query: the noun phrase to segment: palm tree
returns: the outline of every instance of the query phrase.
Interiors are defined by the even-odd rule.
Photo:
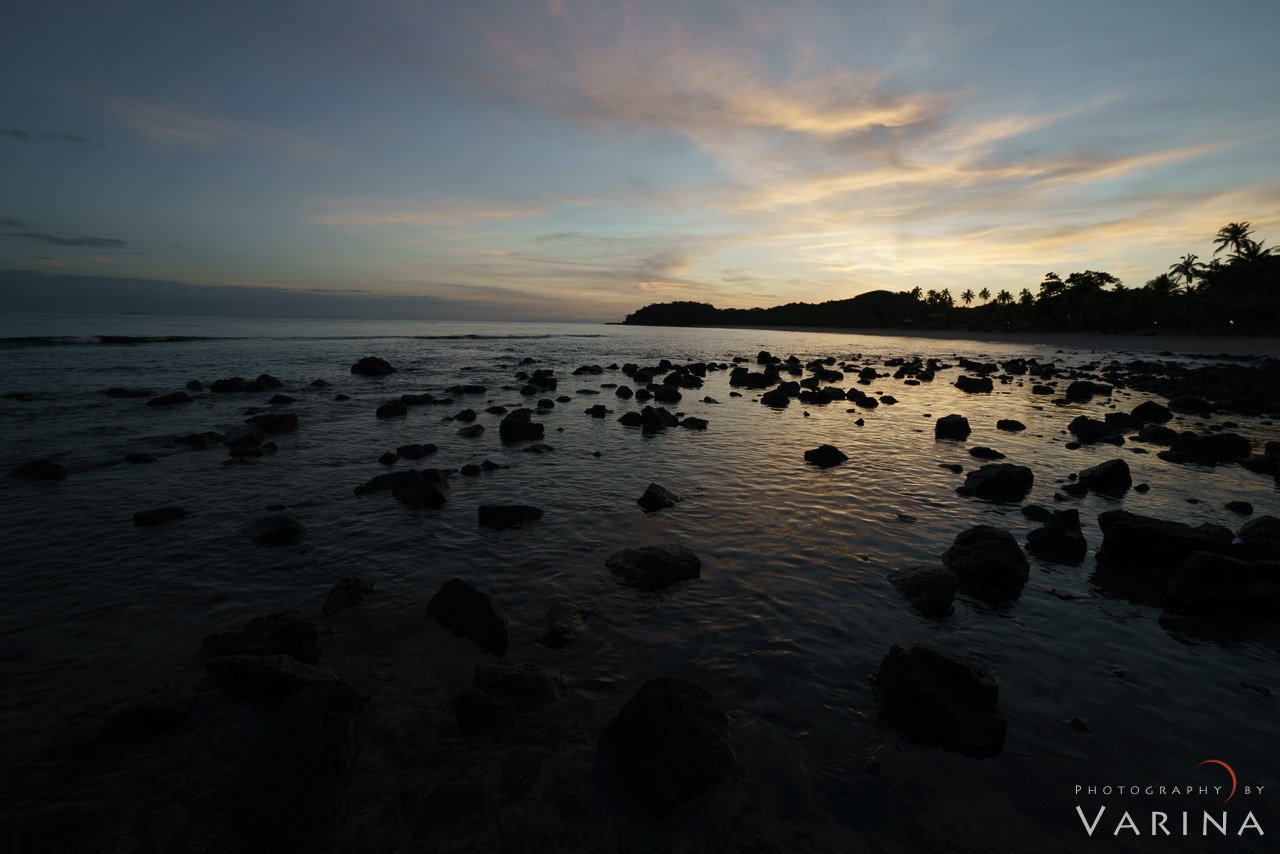
[[[1251,223],[1247,222],[1235,222],[1227,225],[1219,229],[1213,241],[1216,247],[1214,254],[1216,255],[1222,250],[1230,248],[1235,255],[1240,255],[1242,251],[1250,241]]]
[[[909,290],[908,292],[911,297],[916,300],[920,300],[922,295],[922,290],[918,285]]]
[[[1245,240],[1243,246],[1236,250],[1235,259],[1242,263],[1254,263],[1273,254],[1275,249],[1269,248],[1264,248],[1265,241],[1256,242],[1251,240]]]
[[[1043,299],[1055,297],[1063,293],[1065,289],[1065,285],[1059,276],[1054,271],[1046,274],[1040,285],[1040,298]]]
[[[984,287],[979,291],[978,296],[984,303],[989,301],[991,297],[991,293],[988,288]]]
[[[1023,288],[1019,294],[1018,301],[1021,306],[1028,307],[1032,305],[1034,301],[1033,293],[1027,288]]]
[[[1165,273],[1157,276],[1146,283],[1144,287],[1162,300],[1166,299],[1170,296],[1178,291],[1178,284],[1170,274]]]
[[[1171,275],[1182,278],[1186,288],[1190,289],[1194,281],[1203,272],[1203,265],[1198,264],[1198,256],[1190,253],[1185,255],[1175,264],[1170,266],[1169,271]]]
[[[967,289],[961,293],[961,299],[965,306],[968,307],[974,299],[975,295],[972,289]]]
[[[1011,304],[1014,300],[1013,296],[1009,290],[1002,290],[995,296],[995,303],[998,305],[1006,305]]]

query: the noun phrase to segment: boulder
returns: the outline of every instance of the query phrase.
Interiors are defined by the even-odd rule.
[[[1165,591],[1165,608],[1174,613],[1223,618],[1241,618],[1255,620],[1280,620],[1280,560],[1248,561],[1210,552],[1196,552],[1170,578]]]
[[[351,373],[367,376],[383,376],[396,372],[396,369],[384,360],[378,357],[367,356],[360,359],[351,366]]]
[[[1065,392],[1066,399],[1073,402],[1086,402],[1096,395],[1110,395],[1113,387],[1087,380],[1078,380],[1070,383]]]
[[[968,453],[972,456],[979,459],[997,460],[1006,458],[1004,454],[992,448],[984,446],[976,446],[969,449]]]
[[[671,492],[657,483],[650,483],[637,502],[645,511],[651,512],[666,508],[672,507],[681,500],[681,497]]]
[[[705,431],[708,426],[708,420],[695,417],[687,417],[679,422],[679,426],[686,429]]]
[[[475,438],[481,435],[485,432],[485,427],[480,424],[471,424],[458,430],[457,435],[464,438]]]
[[[191,403],[194,399],[185,391],[175,391],[164,395],[153,398],[147,401],[147,405],[152,406],[167,406],[187,403]]]
[[[395,452],[388,451],[379,456],[379,462],[384,465],[391,465],[397,462],[400,458]]]
[[[544,425],[531,421],[532,411],[526,408],[521,408],[512,411],[505,416],[500,423],[499,431],[502,441],[507,442],[529,441],[542,440],[544,433]]]
[[[669,815],[681,802],[706,789],[732,766],[736,759],[727,717],[703,686],[681,677],[664,676],[647,681],[607,725],[599,740],[598,753],[601,759],[614,769],[632,795],[649,810],[659,815]]]
[[[406,404],[399,400],[392,400],[384,403],[378,406],[375,413],[377,418],[383,418],[402,417],[408,415],[408,408]]]
[[[1098,515],[1098,523],[1103,532],[1103,540],[1097,555],[1098,564],[1110,564],[1150,570],[1166,576],[1172,574],[1193,552],[1202,551],[1225,553],[1229,551],[1234,538],[1232,532],[1224,527],[1207,523],[1196,526],[1144,516],[1121,510],[1113,510]]]
[[[509,625],[507,616],[489,595],[455,577],[446,582],[427,604],[427,615],[443,626],[471,640],[485,650],[498,655],[505,653],[509,642]]]
[[[187,515],[187,511],[181,507],[173,506],[166,506],[138,512],[132,515],[134,526],[145,527],[155,526],[183,518]]]
[[[465,733],[471,735],[505,718],[560,699],[569,681],[555,670],[530,663],[516,665],[490,664],[476,666],[470,686],[458,695],[456,707],[458,724]]]
[[[435,444],[429,443],[412,443],[398,446],[395,450],[397,456],[408,459],[417,460],[429,455],[436,453],[439,449]]]
[[[1133,482],[1128,464],[1123,459],[1112,459],[1082,471],[1078,475],[1078,482],[1094,493],[1112,497],[1119,497],[1132,486]]]
[[[957,575],[961,591],[989,600],[1001,600],[1018,596],[1029,577],[1029,564],[1013,535],[1005,530],[986,525],[978,525],[958,534],[953,543],[942,555],[942,564]]]
[[[976,470],[967,473],[964,484],[956,489],[958,494],[994,501],[1022,501],[1034,485],[1034,474],[1028,467],[1007,463],[994,463],[985,465]]]
[[[993,391],[993,381],[988,377],[971,377],[964,375],[959,376],[954,384],[956,388],[967,393],[984,393]]]
[[[538,520],[543,516],[543,510],[534,506],[524,505],[507,505],[485,504],[478,507],[478,522],[481,526],[497,528],[506,528],[520,526],[525,523]]]
[[[1008,723],[998,710],[998,685],[993,674],[983,665],[972,659],[923,645],[905,646],[894,645],[882,660],[875,676],[875,696],[880,716],[907,741],[979,758],[996,756],[1001,752]]]
[[[19,465],[10,471],[8,476],[50,480],[66,480],[70,470],[63,464],[46,458],[32,461]]]
[[[260,704],[277,704],[295,692],[309,685],[335,682],[338,678],[332,673],[312,665],[302,663],[290,655],[279,654],[267,655],[238,654],[212,657],[206,663],[208,670],[226,694],[234,699]]]
[[[1054,513],[1044,520],[1042,527],[1029,532],[1026,540],[1028,552],[1049,561],[1067,565],[1078,565],[1083,562],[1087,554],[1088,545],[1081,528],[1078,509],[1070,509]]]
[[[1068,425],[1068,429],[1082,444],[1105,443],[1120,445],[1124,443],[1120,429],[1103,421],[1081,415],[1072,420]]]
[[[580,632],[585,628],[585,621],[579,609],[570,603],[561,602],[553,605],[548,609],[545,619],[545,632],[540,641],[543,645],[555,648],[563,648]]]
[[[375,591],[375,586],[370,582],[354,577],[343,577],[336,582],[329,592],[320,612],[322,616],[328,616],[357,606],[363,602],[366,595]]]
[[[1034,504],[1030,504],[1021,508],[1021,512],[1023,516],[1033,521],[1043,523],[1053,515],[1053,512],[1043,506]]]
[[[214,634],[206,637],[202,643],[201,655],[206,658],[233,655],[288,655],[304,663],[313,663],[319,659],[321,647],[317,628],[298,612],[282,612],[251,619],[240,631]]]
[[[1163,424],[1172,419],[1172,412],[1166,407],[1153,401],[1146,401],[1132,408],[1131,415],[1147,423]]]
[[[829,468],[847,460],[848,456],[832,445],[824,444],[804,452],[805,461],[819,468]]]
[[[951,613],[959,577],[952,571],[943,567],[931,566],[917,566],[892,570],[888,575],[888,579],[911,605],[924,615],[934,617],[941,617]]]
[[[1240,461],[1249,457],[1252,451],[1252,446],[1249,440],[1237,434],[1228,432],[1220,432],[1197,436],[1184,436],[1174,440],[1169,448],[1174,453],[1187,455],[1198,463],[1210,465]]]
[[[970,435],[971,429],[967,418],[956,413],[938,418],[935,424],[935,438],[939,439],[964,440]]]
[[[255,542],[261,545],[278,545],[291,542],[301,536],[305,530],[301,523],[293,517],[286,514],[275,514],[255,521],[249,525],[249,532]]]
[[[276,434],[289,432],[299,429],[299,419],[296,414],[272,412],[254,416],[246,420],[246,423],[250,423],[265,434]]]
[[[1014,419],[999,419],[996,425],[998,430],[1009,432],[1019,432],[1026,429],[1026,425],[1019,421]]]
[[[1178,432],[1165,426],[1157,424],[1149,424],[1140,429],[1136,437],[1138,441],[1155,444],[1169,445],[1180,437]]]
[[[411,506],[433,508],[443,506],[451,492],[447,473],[439,469],[430,468],[421,470],[408,470],[377,475],[362,485],[355,487],[354,494],[359,495],[389,490],[396,499]]]
[[[643,590],[656,590],[685,580],[700,577],[701,561],[690,549],[676,544],[623,549],[615,553],[607,559],[606,565],[610,571],[617,575],[627,584]]]
[[[783,388],[778,388],[764,393],[760,399],[762,404],[775,408],[785,408],[790,404],[791,397]]]
[[[1250,516],[1254,512],[1254,508],[1251,502],[1240,500],[1236,500],[1228,502],[1224,505],[1225,509],[1243,516]]]

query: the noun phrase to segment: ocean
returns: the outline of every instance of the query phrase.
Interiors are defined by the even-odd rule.
[[[893,357],[1035,358],[1075,367],[1155,355],[995,342],[761,330],[644,328],[612,325],[0,315],[0,455],[5,468],[51,456],[71,469],[64,482],[0,477],[2,739],[9,757],[3,825],[43,822],[103,851],[173,850],[200,821],[202,797],[226,783],[241,739],[262,721],[208,689],[200,641],[269,612],[300,610],[321,627],[323,666],[373,696],[331,850],[540,851],[1130,850],[1127,838],[1085,839],[1075,810],[1077,785],[1201,782],[1204,758],[1227,759],[1245,781],[1280,772],[1274,721],[1278,646],[1270,640],[1206,641],[1163,628],[1161,607],[1096,584],[1097,514],[1112,509],[1239,529],[1228,500],[1251,501],[1257,514],[1280,515],[1276,482],[1238,468],[1168,464],[1137,442],[1067,448],[1071,418],[1131,408],[1151,396],[1122,389],[1091,402],[1055,405],[1020,376],[981,395],[954,388],[955,368],[914,387],[886,375],[861,388],[894,396],[898,403],[853,411],[849,402],[770,409],[718,370],[672,407],[709,425],[645,435],[616,421],[643,404],[618,398],[610,384],[632,385],[612,364],[751,360],[761,351],[876,366]],[[697,680],[729,715],[737,762],[727,777],[673,816],[658,820],[624,799],[597,763],[594,747],[606,723],[648,677],[669,672]],[[927,643],[980,659],[996,675],[1009,733],[1000,756],[981,760],[906,743],[878,718],[870,677],[892,644]],[[894,568],[934,564],[960,531],[981,523],[1006,529],[1020,541],[1037,525],[1019,512],[1022,503],[1079,508],[1091,554],[1076,568],[1030,557],[1031,579],[1015,602],[998,607],[961,595],[951,616],[931,620],[914,611],[885,577]],[[554,708],[499,736],[460,737],[451,727],[451,697],[490,656],[426,618],[426,601],[454,576],[490,593],[511,619],[509,662],[531,661],[561,671],[571,688]],[[203,700],[177,734],[68,758],[56,749],[104,707],[160,684],[195,686]],[[604,563],[618,549],[662,542],[690,546],[702,560],[702,577],[650,593],[619,584]],[[476,477],[454,476],[443,508],[423,509],[352,489],[390,468],[461,468],[487,459],[500,467]],[[300,429],[274,437],[278,452],[235,465],[221,446],[193,450],[173,437],[239,427],[251,408],[297,414]],[[991,446],[1036,473],[1028,502],[992,503],[956,494],[973,445]],[[1068,475],[1119,456],[1149,492],[1054,500]],[[499,441],[494,404],[514,408],[556,394],[571,398],[537,415],[551,450],[538,454]],[[146,388],[156,396],[219,378],[277,376],[282,389],[224,394],[193,392],[193,402],[169,407],[103,394],[108,387]],[[537,644],[549,605],[575,603],[587,628],[563,650]],[[355,575],[377,586],[359,607],[327,619],[316,616],[335,579]],[[546,515],[517,529],[478,527],[478,504],[536,504]],[[306,532],[288,545],[259,546],[246,531],[275,511],[294,515]],[[934,440],[934,419],[963,413],[974,427],[967,444]],[[379,403],[423,391],[454,400],[376,418]],[[516,372],[553,368],[558,390],[526,399]],[[683,497],[675,507],[647,514],[635,502],[651,481]],[[183,520],[137,528],[133,513],[168,504],[188,510]],[[829,442],[850,458],[829,470],[805,465],[802,452]],[[420,461],[378,462],[398,445],[430,442],[440,451]],[[362,356],[380,356],[398,369],[384,378],[353,375],[349,367]],[[1256,446],[1278,435],[1255,418],[1231,417]],[[452,415],[473,408],[484,434],[464,439]],[[506,781],[515,760],[536,780],[515,796]],[[1185,430],[1224,419],[1178,415],[1170,426]],[[484,385],[484,394],[446,395],[454,384]],[[1025,422],[1025,432],[997,432],[998,418]],[[128,453],[155,454],[155,463],[127,464]],[[572,375],[580,365],[602,365],[602,374]],[[599,403],[611,412],[601,419],[583,411]]]

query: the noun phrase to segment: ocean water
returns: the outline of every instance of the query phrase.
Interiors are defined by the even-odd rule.
[[[615,419],[642,404],[618,399],[603,383],[631,384],[620,372],[571,377],[579,364],[727,361],[759,351],[877,365],[889,357],[1041,358],[1065,367],[1137,355],[1036,345],[816,333],[549,324],[0,316],[0,464],[53,455],[73,470],[63,483],[0,477],[1,735],[14,768],[39,769],[39,801],[94,815],[94,849],[131,851],[150,838],[162,849],[199,818],[199,793],[222,783],[237,754],[225,736],[260,724],[208,690],[201,711],[170,741],[121,747],[109,757],[48,764],[40,757],[87,713],[159,683],[208,686],[197,652],[203,637],[277,610],[303,610],[323,627],[323,665],[374,695],[333,850],[974,850],[1138,850],[1126,838],[1086,839],[1075,811],[1077,785],[1217,783],[1199,761],[1224,758],[1246,782],[1280,784],[1275,700],[1240,683],[1280,690],[1274,642],[1213,643],[1165,631],[1157,607],[1109,595],[1093,582],[1097,513],[1117,508],[1180,521],[1242,524],[1223,504],[1237,498],[1280,516],[1275,483],[1236,467],[1171,466],[1133,444],[1065,449],[1074,416],[1130,408],[1148,397],[1119,389],[1112,400],[1056,407],[1021,379],[976,396],[952,388],[957,369],[916,387],[886,377],[863,389],[895,395],[898,404],[849,414],[846,404],[768,409],[753,391],[734,398],[723,370],[671,409],[708,419],[710,429],[645,436]],[[1021,542],[1034,526],[1014,504],[986,503],[954,493],[962,478],[939,464],[980,465],[965,449],[988,444],[1036,472],[1030,501],[1053,507],[1056,480],[1109,458],[1123,457],[1150,492],[1076,500],[1092,552],[1079,568],[1031,559],[1031,579],[1015,604],[997,610],[961,595],[952,616],[934,621],[915,613],[885,579],[893,568],[936,562],[958,532],[981,522],[1009,529]],[[729,776],[669,819],[654,819],[627,801],[594,762],[594,744],[606,722],[648,676],[677,672],[703,683],[730,716],[739,761]],[[877,718],[869,677],[891,645],[920,642],[975,656],[996,673],[1009,733],[1001,756],[980,761],[905,743]],[[425,618],[425,601],[451,576],[489,591],[512,619],[509,660],[554,666],[573,682],[569,697],[503,736],[464,739],[449,729],[450,697],[489,656]],[[452,477],[453,495],[439,511],[404,507],[386,494],[355,496],[351,489],[385,470],[377,456],[406,442],[435,442],[440,453],[404,466],[453,468],[487,459],[506,467],[478,477]],[[554,371],[570,401],[538,416],[555,451],[537,456],[500,443],[491,404],[527,405],[513,376],[525,356]],[[224,449],[188,450],[172,436],[239,425],[248,406],[297,413],[302,428],[277,438],[279,453],[245,465],[226,465]],[[702,578],[649,594],[620,586],[603,564],[619,548],[667,541],[691,546],[703,561]],[[100,393],[110,386],[181,390],[188,379],[276,375],[296,403],[270,408],[271,393],[201,394],[190,404],[165,408]],[[537,645],[548,606],[573,601],[587,614],[587,630],[562,651]],[[456,382],[486,385],[487,392],[380,420],[375,406],[407,392],[443,392]],[[279,504],[306,526],[304,537],[285,547],[256,546],[244,529]],[[334,579],[354,574],[379,586],[361,607],[328,619],[315,616]],[[478,527],[477,504],[530,503],[546,509],[542,520],[511,531]],[[514,801],[499,784],[512,755],[526,756],[538,782]],[[934,441],[934,417],[964,413],[975,429],[967,444]],[[652,480],[684,497],[676,508],[645,515],[634,501]],[[169,503],[188,509],[186,519],[154,528],[134,527],[132,513]],[[827,471],[803,464],[802,452],[823,442],[838,445],[851,459]],[[353,376],[348,367],[363,355],[383,356],[400,370],[384,379]],[[487,432],[467,440],[445,416],[473,407]],[[1269,424],[1232,417],[1255,443],[1280,438]],[[32,803],[15,795],[4,821],[25,821]],[[998,433],[997,418],[1023,420],[1025,433]],[[159,455],[156,464],[125,464],[133,451]],[[583,413],[598,402],[614,412],[603,420]],[[1177,417],[1171,427],[1197,430],[1197,418]],[[1247,837],[1231,850],[1268,850]]]

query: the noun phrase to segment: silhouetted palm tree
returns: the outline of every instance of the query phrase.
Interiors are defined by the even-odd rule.
[[[1031,291],[1027,288],[1023,288],[1019,294],[1018,301],[1021,306],[1026,307],[1033,305],[1034,297]]]
[[[972,289],[967,289],[961,293],[961,300],[967,308],[971,304],[975,296]]]
[[[1196,279],[1203,272],[1203,266],[1198,263],[1198,256],[1190,253],[1185,255],[1175,264],[1170,266],[1169,271],[1172,275],[1182,278],[1185,286],[1190,289]]]
[[[1169,273],[1159,275],[1148,281],[1144,287],[1162,300],[1166,299],[1170,296],[1178,291],[1178,284]]]
[[[914,299],[918,300],[921,299],[922,293],[922,289],[917,285],[908,291],[909,295]]]
[[[978,294],[979,298],[986,302],[990,301],[991,296],[991,291],[985,287],[980,290]]]
[[[1224,249],[1230,248],[1235,255],[1239,255],[1246,245],[1250,243],[1251,223],[1247,222],[1234,222],[1220,228],[1213,242],[1216,247],[1214,254],[1216,255]]]
[[[1246,240],[1241,247],[1236,250],[1235,259],[1243,263],[1254,263],[1273,254],[1274,249],[1270,248],[1264,248],[1265,241],[1256,242],[1251,240]]]

